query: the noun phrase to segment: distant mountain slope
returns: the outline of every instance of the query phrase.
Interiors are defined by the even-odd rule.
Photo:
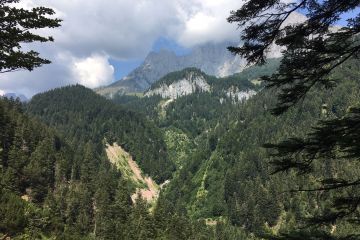
[[[273,61],[264,67],[253,67],[247,72],[252,72],[256,71],[258,75],[254,74],[253,76],[244,77],[246,74],[241,74],[233,75],[229,77],[219,78],[212,76],[206,74],[200,70],[195,68],[189,68],[179,71],[170,73],[165,76],[153,84],[151,86],[144,94],[148,97],[157,95],[163,98],[177,99],[177,98],[196,93],[213,93],[224,98],[229,98],[236,102],[246,99],[255,94],[255,90],[259,89],[261,85],[261,81],[256,80],[261,74],[269,68],[271,73],[277,66],[278,61]]]
[[[190,72],[203,79],[211,86],[212,91],[198,91],[173,99],[163,98],[160,93],[149,97],[117,96],[114,100],[131,109],[135,109],[144,113],[166,131],[166,139],[169,154],[178,167],[176,173],[159,198],[160,202],[166,198],[180,214],[185,212],[195,219],[206,219],[215,224],[225,221],[256,234],[262,234],[267,231],[274,232],[290,230],[294,223],[317,213],[327,206],[319,205],[318,197],[331,198],[333,194],[321,196],[316,193],[287,193],[290,189],[305,188],[313,188],[320,183],[315,180],[328,175],[345,177],[349,174],[359,176],[359,169],[352,164],[345,165],[341,160],[335,162],[329,161],[320,166],[314,165],[315,173],[299,179],[293,172],[286,175],[270,175],[272,170],[267,150],[263,148],[263,143],[278,142],[292,136],[302,137],[312,128],[318,119],[340,118],[345,115],[350,107],[359,104],[359,85],[358,78],[360,71],[358,60],[351,60],[337,68],[332,75],[333,79],[341,80],[336,88],[321,91],[315,87],[302,102],[280,117],[274,117],[268,110],[276,104],[276,90],[263,89],[247,101],[235,105],[228,101],[220,103],[221,96],[213,89],[227,89],[234,83],[242,83],[261,84],[258,80],[259,76],[271,74],[276,69],[268,66],[252,67],[230,77],[221,79],[213,77],[208,78],[199,70],[189,69],[169,74],[151,86],[149,92],[163,85],[170,86],[186,76]],[[339,222],[336,229],[336,234],[345,231],[359,232]],[[323,106],[327,106],[326,110],[322,111]]]
[[[77,239],[82,240],[105,239],[231,239],[224,236],[223,231],[218,231],[168,211],[164,212],[165,202],[157,203],[150,214],[143,200],[132,204],[130,196],[133,188],[125,174],[121,174],[117,169],[120,158],[130,156],[122,149],[114,144],[121,153],[115,151],[111,159],[106,158],[101,135],[97,136],[103,126],[116,127],[116,122],[122,122],[126,117],[119,115],[107,121],[103,121],[100,109],[95,107],[100,102],[106,110],[112,105],[88,89],[78,86],[55,90],[36,97],[30,104],[31,111],[41,113],[40,117],[57,128],[67,139],[62,138],[59,133],[24,112],[24,105],[20,101],[0,98],[0,239]],[[132,127],[140,130],[126,128],[131,138],[143,140],[138,147],[149,149],[147,139],[151,139],[152,145],[159,150],[153,130],[134,113]],[[138,173],[137,178],[148,185],[148,190],[139,189],[147,197],[157,197],[157,185],[148,178],[143,178],[136,164],[128,159]],[[242,230],[237,230],[236,235],[244,237],[234,239],[247,239]],[[143,155],[151,158],[152,152],[147,152]],[[146,131],[150,134],[139,135],[139,131]],[[91,105],[83,105],[82,97]],[[86,97],[95,97],[94,102]],[[118,107],[111,108],[117,113]],[[85,126],[79,123],[85,120]],[[179,231],[184,232],[179,238]],[[125,115],[128,111],[120,111]],[[108,160],[114,160],[111,164]],[[37,109],[36,104],[40,104]]]
[[[104,149],[103,139],[110,143],[116,142],[132,155],[143,171],[151,176],[159,183],[161,183],[170,177],[174,166],[168,159],[165,145],[162,139],[162,133],[152,123],[148,121],[139,114],[125,109],[98,95],[91,90],[79,85],[64,87],[39,94],[33,97],[28,106],[28,111],[37,116],[50,125],[58,129],[68,139],[76,146],[78,142],[91,141],[95,144],[97,149]]]
[[[227,49],[228,46],[235,46],[240,43],[236,40],[233,42],[208,43],[194,47],[189,54],[180,56],[169,50],[162,50],[158,52],[150,52],[141,65],[125,77],[107,86],[101,87],[95,90],[99,94],[112,98],[117,93],[142,92],[146,90],[155,82],[170,72],[178,71],[187,68],[197,68],[209,75],[212,75],[218,77],[225,77],[240,72],[246,68],[246,61],[242,58],[236,55],[231,54]],[[292,13],[283,25],[295,24],[303,21],[307,18],[303,15],[298,13]],[[268,58],[278,58],[282,56],[281,52],[282,48],[274,44],[270,46],[270,47],[267,53]]]
[[[196,92],[211,92],[211,87],[207,80],[208,76],[199,70],[194,68],[186,69],[180,71],[171,73],[162,78],[151,86],[149,90],[145,94],[145,96],[149,96],[158,95],[164,98],[176,99],[176,98],[187,95],[192,94]]]
[[[190,135],[196,136],[206,129],[214,127],[217,123],[219,119],[226,121],[229,112],[238,107],[237,105],[250,97],[263,87],[258,79],[261,76],[274,73],[279,65],[279,60],[272,60],[267,65],[250,67],[241,73],[223,78],[217,78],[206,74],[198,69],[190,68],[168,74],[152,85],[143,97],[116,95],[113,101],[121,104],[130,109],[141,112],[157,123],[160,127],[168,127],[175,126]],[[202,82],[196,85],[195,81]]]
[[[22,102],[27,102],[29,100],[26,96],[22,94],[12,93],[6,93],[2,96],[8,98],[10,98],[8,99],[13,98],[13,99],[20,98],[18,99]]]
[[[229,43],[209,44],[197,47],[189,54],[184,56],[177,56],[173,52],[166,50],[162,50],[158,53],[152,52],[147,56],[143,64],[130,73],[129,75],[118,81],[106,87],[97,88],[95,92],[108,97],[112,97],[115,93],[138,92],[142,92],[146,90],[155,82],[169,73],[187,68],[197,68],[209,75],[213,75],[219,77],[225,77],[241,71],[245,68],[246,64],[242,58],[232,55],[226,48],[235,43]],[[280,56],[280,49],[274,48],[273,56]]]
[[[360,72],[359,60],[347,62],[334,71],[333,78],[341,80],[335,89],[323,91],[313,89],[303,102],[280,117],[274,117],[267,110],[276,104],[275,90],[262,90],[255,96],[243,104],[223,110],[226,106],[214,106],[212,102],[203,100],[205,106],[223,114],[209,116],[217,119],[207,118],[207,122],[216,122],[212,128],[207,128],[200,137],[195,139],[197,146],[186,158],[181,168],[167,187],[163,196],[169,201],[175,204],[175,208],[186,207],[186,212],[195,219],[204,218],[211,218],[218,221],[225,218],[233,224],[249,230],[254,233],[261,233],[265,231],[276,231],[290,229],[293,222],[298,222],[307,217],[315,215],[326,207],[317,202],[317,193],[305,193],[291,194],[288,190],[302,188],[309,189],[319,185],[318,179],[328,176],[338,176],[343,179],[350,175],[359,176],[359,170],[353,163],[345,164],[342,160],[336,161],[326,161],[321,165],[314,166],[314,173],[302,178],[297,176],[292,172],[286,175],[278,174],[273,176],[269,175],[272,171],[267,150],[262,147],[264,143],[275,143],[292,136],[303,137],[319,119],[340,118],[347,113],[349,108],[359,104],[359,86],[358,77]],[[172,126],[183,130],[190,126],[185,118],[181,118],[176,114],[176,110],[186,112],[191,116],[199,116],[201,108],[194,108],[193,104],[188,107],[184,104],[174,111],[169,109],[169,117],[173,116]],[[336,232],[351,231],[358,233],[358,229],[352,228],[338,221]],[[323,197],[329,199],[336,195],[336,191]],[[321,110],[325,103],[327,111]],[[178,100],[173,104],[179,104]]]
[[[234,43],[228,43],[214,44],[208,44],[201,46],[195,48],[190,54],[182,56],[177,56],[174,52],[167,50],[162,50],[159,52],[151,52],[145,59],[142,65],[137,68],[124,78],[104,88],[97,90],[97,92],[103,95],[110,95],[119,91],[122,92],[141,92],[147,89],[153,83],[168,73],[181,70],[185,68],[194,67],[200,69],[208,74],[218,76],[226,76],[242,70],[246,63],[238,57],[235,57],[227,51],[226,47]]]

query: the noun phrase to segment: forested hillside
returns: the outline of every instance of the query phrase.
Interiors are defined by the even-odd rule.
[[[137,106],[165,130],[168,147],[173,160],[178,163],[179,169],[161,197],[173,203],[176,211],[185,214],[193,219],[210,219],[217,223],[228,222],[258,235],[287,231],[307,217],[316,215],[328,206],[320,199],[331,199],[337,192],[323,194],[314,192],[291,193],[291,189],[308,188],[321,185],[318,181],[321,177],[338,176],[345,173],[359,175],[358,169],[353,169],[351,164],[343,164],[339,161],[326,162],[326,166],[315,166],[316,173],[299,178],[295,173],[276,175],[271,175],[272,170],[268,153],[263,145],[270,142],[274,143],[293,136],[304,137],[315,125],[317,120],[340,118],[347,114],[349,108],[359,105],[359,84],[357,80],[360,75],[358,60],[352,60],[336,69],[333,75],[333,79],[342,79],[335,89],[322,92],[315,88],[301,105],[279,117],[272,116],[268,110],[276,104],[275,91],[264,89],[248,101],[234,105],[220,102],[218,97],[209,93],[197,93],[179,98],[162,108],[163,99],[156,97],[145,98],[121,97],[115,100],[131,108]],[[340,222],[333,231],[334,235],[349,232],[355,232],[355,228]],[[253,80],[254,74],[248,72],[249,80]],[[323,167],[328,171],[322,172]]]
[[[193,137],[197,136],[207,129],[214,128],[219,121],[227,122],[232,116],[228,115],[238,108],[237,103],[244,101],[235,99],[234,94],[231,90],[234,89],[236,93],[241,93],[250,90],[257,91],[262,88],[261,81],[258,80],[261,76],[275,72],[280,60],[271,60],[268,64],[261,66],[254,66],[247,69],[240,73],[224,78],[218,78],[207,75],[199,70],[191,68],[169,74],[155,83],[150,89],[154,89],[163,84],[169,85],[177,81],[184,79],[190,72],[202,76],[211,87],[211,91],[207,92],[196,91],[196,94],[190,94],[186,96],[178,98],[174,101],[168,99],[164,99],[157,95],[146,97],[142,97],[123,95],[118,95],[114,96],[113,101],[123,105],[129,109],[135,110],[144,114],[151,120],[155,122],[161,127],[175,127]]]
[[[320,186],[319,180],[334,176],[344,178],[349,175],[359,176],[360,172],[351,162],[344,164],[340,159],[314,165],[314,173],[299,177],[291,171],[286,175],[271,175],[273,169],[269,163],[269,152],[263,147],[264,143],[274,143],[293,136],[303,137],[314,127],[317,120],[340,119],[347,114],[351,108],[360,105],[359,84],[360,68],[357,60],[352,60],[336,69],[332,77],[341,80],[336,88],[321,92],[314,88],[301,104],[279,117],[272,116],[268,110],[276,104],[275,91],[261,88],[250,100],[240,102],[222,101],[220,95],[199,92],[179,98],[170,102],[157,96],[140,98],[124,96],[115,100],[121,103],[115,104],[81,86],[73,86],[57,89],[35,96],[29,104],[25,105],[17,101],[0,99],[1,145],[1,181],[0,236],[18,239],[44,239],[48,238],[69,239],[258,239],[267,234],[275,234],[293,229],[306,218],[314,216],[331,206],[331,200],[340,192],[291,192],[292,189]],[[117,142],[123,146],[149,175],[155,177],[159,183],[168,180],[151,212],[146,202],[138,199],[135,205],[129,196],[134,192],[134,187],[107,158],[105,152],[106,143]],[[332,228],[326,227],[321,228],[334,236],[359,232],[355,225],[338,221]],[[250,83],[257,78],[255,73],[248,72],[244,79]],[[137,109],[142,113],[133,113]]]
[[[207,227],[204,222],[190,221],[185,215],[179,214],[172,210],[172,204],[164,199],[158,202],[154,210],[150,214],[146,202],[140,200],[134,205],[130,198],[132,189],[131,184],[124,179],[119,172],[101,152],[97,152],[97,141],[76,139],[77,145],[65,140],[54,130],[24,113],[24,107],[20,102],[4,99],[0,99],[0,167],[0,237],[6,239],[144,239],[248,239],[247,235],[240,230],[226,225],[215,228]]]
[[[103,155],[104,147],[104,142],[112,143],[116,142],[130,152],[134,159],[139,164],[143,171],[153,177],[160,184],[169,178],[174,168],[171,162],[168,158],[165,145],[161,133],[157,127],[137,113],[122,108],[99,96],[89,89],[78,85],[76,86],[64,87],[34,96],[28,106],[28,112],[38,117],[45,122],[56,129],[74,146],[78,146],[82,143],[92,142],[94,145],[94,151]]]
[[[0,152],[1,161],[0,170],[1,177],[0,212],[0,236],[4,238],[8,237],[12,239],[42,239],[48,237],[55,237],[61,239],[87,239],[90,234],[97,236],[104,236],[110,233],[114,235],[113,227],[122,223],[125,217],[129,216],[131,203],[129,196],[129,192],[121,181],[121,177],[111,166],[106,159],[101,158],[95,151],[91,142],[74,147],[70,145],[51,129],[38,121],[24,114],[22,105],[18,102],[4,99],[0,99],[1,147]],[[112,209],[114,215],[110,216],[106,212]]]
[[[248,240],[360,240],[360,1],[318,0],[171,1],[161,2],[155,0],[139,1],[63,1],[49,0],[49,8],[34,0],[0,0],[0,240]],[[52,66],[36,70],[53,61]],[[138,59],[150,52],[144,61]]]
[[[49,202],[52,189],[64,182],[70,179],[73,162],[73,153],[70,147],[59,138],[51,129],[29,117],[23,114],[23,105],[18,101],[0,99],[0,176],[0,183],[1,187],[0,192],[0,232],[8,236],[23,234],[30,236],[43,225],[47,225],[50,228],[55,227],[46,220],[51,213],[45,209],[36,207],[38,203]],[[48,231],[47,227],[44,231]]]

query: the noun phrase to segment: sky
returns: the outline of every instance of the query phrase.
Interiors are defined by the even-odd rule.
[[[109,63],[114,66],[114,80],[118,80],[125,76],[142,63],[144,59],[142,58],[135,59],[119,60],[114,59],[110,58]],[[191,52],[191,48],[184,47],[180,45],[174,40],[164,37],[159,37],[154,43],[149,51],[159,52],[162,49],[167,49],[172,51],[176,53],[175,54],[179,56],[188,54]]]
[[[63,20],[61,27],[54,29],[42,29],[35,32],[44,35],[52,35],[56,42],[26,45],[22,46],[24,50],[33,49],[40,52],[41,56],[52,61],[52,64],[45,65],[30,72],[24,70],[0,75],[0,95],[6,92],[14,92],[23,94],[29,97],[39,92],[61,86],[78,83],[91,88],[107,85],[127,75],[130,71],[139,66],[150,51],[158,51],[163,48],[170,49],[180,56],[189,53],[194,46],[210,42],[236,41],[240,39],[240,33],[235,24],[229,24],[226,20],[232,10],[238,9],[243,5],[243,0],[105,0],[21,0],[19,6],[27,9],[37,6],[44,6],[54,8],[57,17]]]
[[[30,72],[24,70],[0,75],[0,92],[14,92],[24,94],[28,97],[42,91],[61,86],[78,83],[91,88],[107,85],[129,73],[133,69],[140,65],[150,51],[158,51],[163,48],[171,49],[180,55],[188,53],[193,46],[209,42],[218,42],[239,39],[239,33],[234,25],[227,23],[226,19],[232,10],[238,9],[242,4],[242,0],[101,0],[20,0],[20,6],[26,8],[41,6],[52,7],[56,12],[56,17],[63,19],[61,27],[54,29],[42,29],[35,32],[44,35],[52,35],[56,42],[26,45],[22,46],[24,50],[33,49],[40,52],[41,56],[52,61],[52,64],[45,65]]]

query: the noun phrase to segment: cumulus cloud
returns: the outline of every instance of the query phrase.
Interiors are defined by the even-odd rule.
[[[136,57],[143,57],[149,50],[156,39],[162,35],[167,35],[173,26],[180,24],[177,14],[177,7],[172,1],[164,0],[112,0],[102,1],[98,0],[94,1],[83,0],[71,1],[45,0],[39,0],[41,4],[50,6],[59,11],[60,17],[64,20],[61,28],[52,31],[57,45],[70,51],[77,56],[84,56],[89,54],[89,52],[104,52],[111,57],[123,60]]]
[[[93,54],[88,57],[81,58],[73,55],[67,51],[62,52],[57,52],[47,55],[52,55],[52,64],[46,65],[42,67],[38,68],[31,72],[25,71],[20,71],[1,74],[0,85],[1,89],[7,89],[12,92],[17,92],[25,94],[27,96],[31,96],[35,93],[62,86],[79,83],[88,87],[93,88],[111,83],[114,79],[113,78],[114,67],[108,62],[108,56],[99,54]]]
[[[239,33],[234,25],[229,24],[225,21],[231,10],[239,8],[243,2],[238,0],[109,0],[105,1],[95,0],[78,0],[70,1],[48,0],[20,0],[21,7],[30,8],[36,6],[47,6],[56,10],[57,14],[63,20],[61,28],[40,30],[41,34],[54,36],[56,42],[30,46],[41,53],[43,57],[50,59],[53,63],[34,70],[33,72],[22,71],[0,75],[0,89],[9,89],[9,91],[20,92],[30,96],[37,92],[68,84],[79,83],[89,87],[96,87],[107,84],[113,80],[114,67],[109,64],[109,59],[115,59],[123,61],[142,58],[150,51],[155,41],[161,37],[165,37],[190,48],[198,44],[209,42],[220,42],[226,40],[237,40]]]
[[[230,11],[238,9],[243,3],[243,1],[235,0],[193,0],[193,2],[197,7],[186,16],[184,20],[184,28],[179,32],[178,39],[179,43],[188,47],[209,42],[213,42],[215,43],[225,41],[234,41],[238,39],[239,32],[236,30],[237,26],[233,24],[229,24],[226,19],[230,15]]]
[[[72,71],[74,79],[78,79],[79,83],[85,86],[92,88],[99,87],[97,86],[110,84],[113,80],[114,67],[108,63],[107,56],[93,55],[84,59],[76,59],[71,67],[72,67]]]
[[[5,91],[0,89],[0,96],[3,96],[5,93]]]

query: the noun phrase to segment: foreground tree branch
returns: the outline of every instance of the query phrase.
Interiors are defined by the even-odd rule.
[[[358,58],[360,51],[360,46],[357,35],[360,31],[360,15],[348,20],[348,24],[340,29],[333,26],[340,20],[340,16],[359,7],[360,1],[356,0],[343,1],[331,0],[325,1],[305,0],[286,4],[279,0],[250,0],[241,9],[232,12],[228,19],[229,23],[237,23],[239,27],[243,29],[242,39],[244,43],[241,47],[229,47],[230,51],[243,57],[251,64],[263,64],[266,60],[266,55],[271,45],[275,43],[285,48],[284,55],[278,73],[263,78],[269,88],[280,88],[279,102],[273,113],[277,115],[282,113],[293,106],[303,98],[312,87],[316,86],[333,87],[335,82],[328,79],[332,70],[351,57]],[[287,19],[298,10],[302,10],[308,12],[306,21],[291,25],[283,26]]]
[[[350,61],[358,62],[360,54],[360,15],[347,19],[347,25],[342,27],[334,27],[344,13],[348,13],[360,7],[360,0],[341,1],[337,0],[305,0],[288,3],[278,0],[249,0],[241,9],[232,12],[228,22],[237,23],[242,30],[243,45],[239,47],[229,47],[230,51],[243,57],[251,64],[262,64],[266,62],[266,54],[270,46],[275,43],[284,49],[280,66],[277,73],[262,78],[265,82],[267,88],[276,88],[278,92],[278,104],[271,110],[274,115],[282,114],[305,98],[310,91],[320,91],[325,88],[333,88],[341,79],[334,79],[332,75],[333,71],[344,63]],[[327,162],[340,161],[344,164],[349,163],[357,170],[360,166],[360,105],[353,105],[344,116],[320,121],[306,137],[294,137],[275,144],[265,144],[265,148],[269,149],[272,164],[274,168],[273,173],[294,171],[300,175],[313,174],[315,166],[323,169]],[[335,176],[326,177],[323,173],[323,179],[319,180],[317,186],[295,189],[290,192],[311,192],[321,194],[326,193],[329,198],[321,201],[327,202],[324,211],[306,220],[304,224],[299,224],[297,231],[267,236],[268,239],[360,239],[360,234],[334,235],[327,226],[336,225],[340,220],[360,229],[360,176],[349,175],[345,178],[339,178]],[[287,19],[299,9],[306,13],[307,20],[290,25],[285,25]]]
[[[52,36],[41,36],[31,32],[34,30],[46,28],[55,28],[60,26],[61,19],[51,18],[47,17],[55,14],[54,10],[44,7],[38,7],[27,10],[17,7],[13,4],[17,3],[21,0],[0,0],[0,73],[11,72],[16,70],[23,69],[31,71],[35,68],[45,64],[50,64],[49,60],[41,58],[38,52],[32,50],[30,51],[22,51],[22,44],[37,42],[44,42],[53,41]]]

